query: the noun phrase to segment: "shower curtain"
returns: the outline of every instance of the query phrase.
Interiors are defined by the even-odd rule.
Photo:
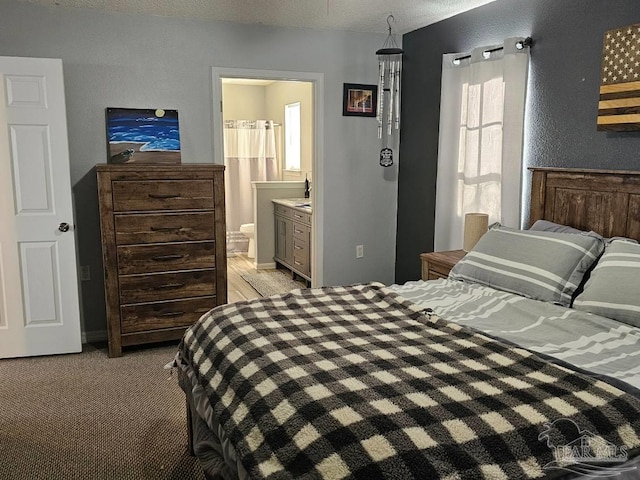
[[[224,147],[225,179],[227,246],[227,252],[246,252],[248,248],[248,239],[240,231],[240,225],[254,222],[252,190],[251,181],[267,181],[278,180],[278,168],[276,156],[276,146],[273,121],[268,120],[229,120],[224,122]]]

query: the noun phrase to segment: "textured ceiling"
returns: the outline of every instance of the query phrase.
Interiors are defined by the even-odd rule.
[[[393,33],[402,34],[439,21],[457,14],[494,1],[495,0],[13,0],[41,5],[82,8],[124,13],[137,13],[210,19],[248,24],[261,24],[279,26],[301,27],[364,32],[387,33],[386,17],[392,13],[396,22],[392,25]]]

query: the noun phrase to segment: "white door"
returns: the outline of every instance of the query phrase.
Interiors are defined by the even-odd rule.
[[[77,273],[63,79],[61,60],[8,57],[0,57],[0,335],[0,358],[80,352],[81,346]]]

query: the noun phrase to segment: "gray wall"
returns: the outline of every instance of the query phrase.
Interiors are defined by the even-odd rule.
[[[82,283],[83,331],[89,335],[106,330],[95,174],[92,166],[106,160],[105,107],[163,108],[179,110],[183,162],[207,163],[212,161],[211,66],[323,73],[325,89],[323,159],[324,185],[313,185],[325,213],[323,238],[325,257],[321,259],[325,285],[374,280],[389,282],[393,281],[397,186],[397,176],[377,166],[379,148],[375,118],[342,117],[342,82],[373,83],[377,82],[377,62],[375,51],[384,41],[387,33],[369,34],[316,30],[277,28],[145,15],[106,14],[96,11],[54,6],[44,7],[4,0],[0,4],[0,55],[59,58],[63,59],[70,147],[71,175],[76,211],[79,263],[91,266],[92,280]],[[355,259],[355,244],[365,244],[365,258]]]
[[[640,170],[640,132],[608,133],[596,131],[596,120],[603,36],[604,31],[640,22],[640,4],[637,0],[498,0],[493,3],[404,35],[403,109],[399,176],[396,281],[401,282],[420,277],[419,253],[433,251],[433,230],[437,160],[441,64],[442,54],[465,51],[478,46],[495,44],[508,37],[532,35],[535,43],[531,51],[528,98],[525,125],[524,166],[544,166]],[[529,190],[530,174],[525,174],[525,193]]]
[[[274,130],[277,136],[277,141],[280,151],[279,158],[283,169],[282,174],[282,180],[304,181],[305,176],[312,182],[312,162],[314,155],[313,133],[314,129],[313,120],[314,116],[313,101],[313,84],[309,82],[275,82],[265,88],[266,92],[266,101],[267,117],[282,126]],[[300,103],[301,150],[300,171],[285,170],[284,146],[285,128],[285,105],[296,102]]]

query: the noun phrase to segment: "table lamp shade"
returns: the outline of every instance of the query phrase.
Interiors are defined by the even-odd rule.
[[[463,250],[466,252],[470,251],[475,245],[483,234],[488,230],[488,214],[482,213],[467,213],[465,216],[464,229]]]

